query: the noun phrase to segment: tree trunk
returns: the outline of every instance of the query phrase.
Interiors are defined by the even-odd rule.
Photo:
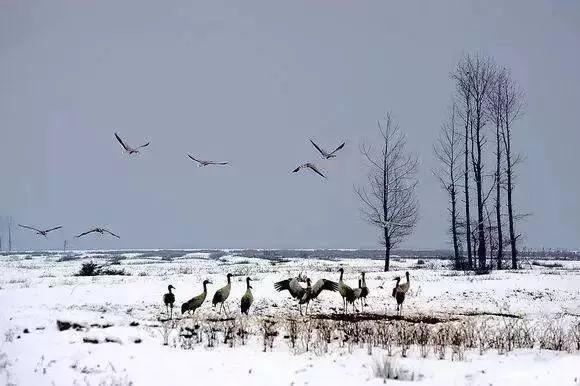
[[[456,201],[456,192],[454,186],[451,191],[452,216],[452,235],[453,239],[454,253],[456,269],[463,268],[463,264],[464,265],[459,253],[459,246],[457,232],[457,224]]]
[[[486,252],[484,218],[484,214],[483,212],[484,208],[482,188],[482,158],[481,151],[482,153],[481,130],[481,116],[482,112],[478,105],[476,113],[476,144],[477,156],[475,164],[475,171],[474,171],[476,182],[477,198],[478,220],[478,251],[479,269],[484,269],[486,264]]]
[[[501,151],[500,132],[500,128],[499,123],[496,127],[496,141],[497,145],[496,166],[496,201],[495,206],[496,212],[497,234],[497,264],[497,269],[502,269],[503,251],[503,238],[502,231],[501,208]]]
[[[513,209],[512,196],[512,175],[510,146],[506,150],[506,161],[508,165],[506,170],[507,178],[507,197],[508,215],[510,238],[512,267],[512,269],[517,269],[517,254],[516,237],[514,227]]]
[[[384,228],[385,246],[385,261],[384,270],[385,272],[389,271],[390,259],[390,251],[391,247],[390,242],[388,235],[388,231],[386,227]]]
[[[469,161],[468,163],[469,155],[469,122],[469,114],[466,121],[465,132],[465,140],[464,159],[465,163],[464,176],[465,209],[466,216],[465,221],[466,247],[467,251],[468,265],[468,269],[472,269],[473,265],[471,239],[471,227],[470,210],[469,187]]]

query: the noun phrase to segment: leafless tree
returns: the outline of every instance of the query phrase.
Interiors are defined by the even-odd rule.
[[[503,122],[501,134],[505,152],[505,166],[508,216],[510,241],[511,251],[512,269],[517,269],[517,240],[519,236],[515,234],[514,223],[515,219],[513,201],[513,195],[515,171],[522,158],[513,152],[512,145],[512,123],[523,115],[524,95],[519,86],[512,78],[508,70],[503,70],[504,75],[501,80],[502,99],[502,110]]]
[[[467,55],[458,64],[453,77],[456,82],[459,97],[465,100],[467,95],[469,99],[465,103],[468,107],[465,122],[470,128],[469,133],[471,141],[471,160],[476,188],[477,200],[477,209],[478,269],[484,269],[486,262],[486,245],[485,238],[483,176],[484,167],[483,162],[483,153],[486,140],[484,130],[486,123],[486,113],[485,108],[487,100],[487,96],[492,90],[495,71],[495,66],[490,58],[478,54],[473,56]],[[466,202],[466,209],[470,203]]]
[[[450,110],[448,120],[442,125],[440,133],[434,148],[434,152],[437,159],[442,166],[432,172],[438,179],[442,187],[449,196],[449,200],[450,208],[448,208],[451,222],[450,231],[452,235],[452,241],[454,252],[454,259],[455,269],[461,269],[465,268],[462,256],[460,255],[460,251],[458,229],[457,188],[462,175],[461,164],[461,146],[462,146],[459,129],[457,125],[457,121],[456,112],[457,108],[454,103]]]
[[[465,220],[463,224],[463,228],[466,241],[467,261],[467,268],[472,270],[473,266],[472,237],[470,208],[471,204],[470,200],[469,175],[470,136],[472,119],[471,95],[465,82],[459,82],[454,78],[458,75],[453,73],[452,77],[457,83],[456,101],[454,103],[457,108],[458,116],[463,120],[463,159],[464,163],[463,172],[463,181],[465,212]]]
[[[504,106],[503,97],[503,88],[505,85],[505,79],[506,73],[503,69],[498,71],[494,79],[493,90],[487,97],[487,108],[489,116],[495,127],[495,143],[496,147],[495,154],[496,162],[495,179],[496,183],[495,190],[496,191],[495,204],[496,227],[497,233],[497,253],[496,260],[498,269],[502,269],[503,255],[503,239],[502,226],[501,203],[501,196],[503,176],[502,169],[502,150],[503,146],[502,141],[503,113]]]
[[[418,212],[419,206],[415,191],[417,183],[416,175],[418,164],[417,157],[406,152],[406,137],[398,125],[393,119],[391,114],[387,113],[383,121],[378,121],[378,127],[380,134],[380,142],[375,146],[362,142],[360,150],[370,169],[367,177],[368,181],[367,186],[355,187],[355,192],[361,201],[361,212],[367,221],[381,229],[381,242],[385,248],[385,263],[384,270],[388,271],[391,250],[406,237],[412,234],[418,219]]]

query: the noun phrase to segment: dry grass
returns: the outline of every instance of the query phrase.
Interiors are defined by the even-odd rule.
[[[282,340],[295,353],[313,352],[317,355],[322,355],[337,349],[345,349],[351,352],[356,348],[365,349],[370,355],[375,348],[383,349],[389,357],[397,354],[403,357],[414,355],[424,358],[432,356],[438,359],[465,360],[466,353],[475,351],[482,354],[488,350],[496,350],[501,355],[515,350],[535,348],[562,351],[580,351],[580,326],[577,322],[569,326],[549,320],[540,326],[531,326],[527,320],[509,317],[448,319],[429,324],[423,317],[390,318],[338,317],[332,318],[316,315],[308,318],[278,318],[268,317],[240,318],[180,319],[172,321],[174,328],[180,330],[179,338],[172,343],[167,337],[167,332],[160,334],[164,336],[163,343],[187,349],[200,345],[214,347],[220,344],[226,344],[230,347],[245,345],[248,335],[261,342],[263,351],[271,351]]]

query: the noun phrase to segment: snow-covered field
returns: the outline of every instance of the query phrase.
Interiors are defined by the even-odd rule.
[[[0,384],[31,385],[234,385],[324,385],[339,382],[345,385],[383,384],[387,366],[392,368],[393,384],[468,385],[580,385],[580,353],[577,346],[580,332],[580,262],[558,262],[562,266],[550,267],[536,265],[517,271],[502,271],[480,276],[449,271],[442,260],[428,260],[418,266],[417,259],[394,259],[391,272],[383,273],[381,260],[348,259],[334,260],[293,259],[273,260],[196,252],[163,256],[150,252],[110,253],[121,258],[112,268],[125,270],[130,276],[76,277],[82,263],[96,258],[93,252],[76,252],[68,259],[60,255],[40,253],[0,256]],[[310,307],[308,316],[300,317],[297,306],[287,292],[275,292],[273,282],[302,274],[316,280],[321,277],[338,281],[338,267],[345,267],[345,281],[355,288],[360,271],[367,271],[368,303],[356,322],[340,317],[342,301],[338,293],[324,292]],[[394,276],[411,273],[411,288],[406,299],[403,320],[394,319],[395,301],[390,295]],[[202,292],[202,280],[211,279],[207,301],[192,317],[181,318],[180,303]],[[211,307],[212,292],[224,285],[227,272],[235,274],[227,310],[223,315]],[[245,277],[252,277],[254,301],[248,317],[240,316],[239,301],[245,290]],[[176,318],[169,322],[161,299],[170,283],[176,288]],[[61,332],[57,327],[57,320],[77,324]]]

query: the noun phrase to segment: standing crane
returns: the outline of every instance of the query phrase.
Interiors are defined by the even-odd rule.
[[[216,291],[213,297],[212,302],[212,306],[215,307],[218,303],[221,304],[220,310],[219,313],[223,310],[224,304],[227,299],[229,296],[231,289],[231,277],[234,276],[230,273],[228,273],[226,277],[227,277],[227,284],[223,287]]]
[[[182,304],[181,309],[182,314],[185,314],[187,312],[191,312],[192,315],[195,310],[201,306],[205,300],[207,295],[207,284],[213,284],[207,279],[203,281],[203,292],[193,298]]]
[[[240,306],[242,315],[243,314],[249,315],[248,314],[249,308],[250,308],[253,302],[253,296],[251,291],[252,287],[250,284],[251,279],[248,276],[246,279],[247,289],[244,295],[242,296]]]
[[[175,298],[175,294],[172,293],[172,289],[176,288],[169,284],[168,289],[168,293],[164,294],[163,299],[166,309],[167,314],[170,314],[170,319],[172,318],[172,314],[174,306]]]

